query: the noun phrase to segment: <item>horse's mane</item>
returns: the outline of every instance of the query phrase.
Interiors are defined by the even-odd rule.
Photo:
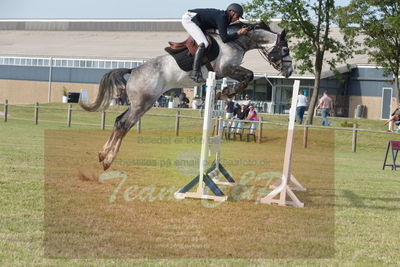
[[[277,34],[276,32],[272,31],[270,27],[263,21],[261,20],[260,22],[256,23],[247,23],[240,21],[238,21],[229,25],[227,31],[228,34],[233,34],[239,30],[241,28],[245,26],[249,29],[247,30],[262,29],[266,30],[275,34]]]

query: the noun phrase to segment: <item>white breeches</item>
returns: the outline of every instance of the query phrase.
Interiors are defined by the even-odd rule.
[[[388,130],[391,131],[392,131],[396,128],[395,125],[394,121],[390,121],[388,124]]]
[[[203,43],[207,49],[209,44],[203,32],[195,23],[191,21],[193,17],[197,15],[197,13],[191,12],[186,12],[182,17],[182,24],[184,28],[193,38],[196,42],[198,44],[199,44]]]

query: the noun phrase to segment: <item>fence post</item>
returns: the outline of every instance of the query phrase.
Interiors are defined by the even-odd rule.
[[[68,105],[67,114],[67,126],[70,127],[71,127],[72,113],[72,104],[70,104]]]
[[[7,122],[8,118],[8,101],[6,98],[4,106],[4,122]]]
[[[175,135],[178,136],[179,136],[180,116],[180,111],[177,111],[176,116],[175,131]]]
[[[262,129],[263,125],[262,120],[263,122],[263,117],[260,117],[258,131],[257,139],[259,140],[257,140],[258,144],[261,144],[262,134]]]
[[[141,132],[141,118],[139,118],[139,120],[137,122],[137,133],[140,134]]]
[[[38,122],[38,111],[39,107],[38,107],[39,105],[37,101],[34,106],[34,121],[37,126]]]
[[[101,124],[101,129],[104,130],[105,128],[106,116],[106,112],[104,111],[102,111]]]
[[[307,122],[306,124],[305,122],[304,127],[303,142],[304,148],[307,148],[308,144],[308,127],[309,129]]]
[[[358,133],[357,128],[358,127],[357,123],[353,123],[353,129],[352,144],[352,152],[356,152],[357,142],[357,131]]]
[[[214,120],[215,120],[215,127],[213,127],[213,131],[212,136],[214,136],[214,133],[216,137],[217,136],[219,135],[219,116],[216,116]]]

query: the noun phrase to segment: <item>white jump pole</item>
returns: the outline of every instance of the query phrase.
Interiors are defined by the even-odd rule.
[[[206,169],[209,152],[209,146],[210,128],[212,117],[212,112],[214,108],[213,106],[215,95],[214,89],[216,85],[215,72],[208,72],[208,78],[206,82],[207,88],[205,104],[205,111],[203,125],[202,141],[201,150],[199,172],[200,177],[199,178],[199,185],[197,190],[197,194],[204,195],[204,176]]]
[[[289,115],[289,121],[287,138],[286,145],[282,178],[280,184],[276,186],[276,188],[266,196],[259,201],[262,203],[271,204],[275,203],[281,206],[291,205],[297,207],[304,207],[304,203],[301,202],[293,192],[293,190],[297,190],[304,191],[306,190],[291,173],[291,165],[293,144],[294,130],[295,119],[296,113],[296,107],[298,94],[299,90],[300,82],[299,80],[295,80],[293,87],[293,91],[291,107]],[[295,184],[295,187],[290,187],[290,183]],[[286,200],[288,194],[291,200],[291,201]],[[274,198],[279,195],[279,200]]]
[[[213,111],[214,107],[213,107],[215,95],[214,89],[216,85],[215,72],[209,72],[208,78],[206,83],[207,87],[206,97],[205,102],[205,108],[203,126],[202,139],[200,160],[199,167],[199,175],[192,180],[191,182],[181,189],[174,194],[175,198],[179,199],[183,199],[188,197],[193,198],[210,199],[216,201],[223,201],[227,200],[227,198],[213,181],[208,174],[207,165],[208,158],[210,151],[209,147],[210,143],[210,130],[212,122]],[[205,190],[206,186],[211,189],[215,195],[209,195],[205,194]],[[190,192],[188,191],[197,184],[198,186],[196,192]]]

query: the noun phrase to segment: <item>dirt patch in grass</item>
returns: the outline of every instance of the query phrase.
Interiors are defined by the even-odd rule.
[[[296,132],[292,172],[309,191],[295,193],[305,204],[305,208],[281,207],[261,204],[257,201],[271,191],[268,186],[281,175],[286,139],[286,131],[272,130],[264,133],[266,143],[260,144],[236,141],[222,143],[222,163],[238,183],[233,187],[222,187],[223,192],[230,198],[224,203],[194,199],[174,200],[173,193],[185,185],[195,176],[200,152],[201,131],[181,131],[179,137],[175,137],[173,131],[146,131],[141,134],[131,133],[125,139],[117,159],[107,172],[103,172],[97,158],[97,154],[109,136],[109,131],[55,130],[45,130],[45,256],[51,258],[108,258],[115,257],[148,258],[326,258],[334,256],[334,131],[310,131],[309,149],[302,148],[302,131]]]

